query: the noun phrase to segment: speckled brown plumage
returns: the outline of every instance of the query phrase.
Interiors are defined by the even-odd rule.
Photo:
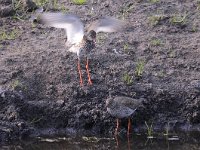
[[[130,120],[130,116],[135,112],[138,107],[142,105],[142,100],[140,99],[135,99],[128,97],[123,96],[119,96],[113,97],[110,95],[108,99],[106,99],[106,103],[107,111],[110,115],[117,118],[117,121],[116,134],[118,131],[119,125],[119,121],[118,119],[124,118],[128,118],[129,119],[128,128],[128,135],[130,132],[131,123]]]

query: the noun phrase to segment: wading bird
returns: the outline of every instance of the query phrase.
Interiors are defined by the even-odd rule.
[[[67,39],[66,46],[69,47],[69,51],[77,54],[78,58],[78,70],[80,78],[80,84],[82,87],[83,83],[82,74],[80,64],[80,60],[84,55],[86,58],[86,69],[88,78],[88,82],[91,86],[93,84],[92,83],[89,71],[89,64],[87,56],[90,51],[95,48],[96,36],[97,33],[102,32],[114,32],[122,30],[125,26],[125,22],[111,17],[104,17],[91,23],[88,28],[86,33],[84,33],[84,26],[80,19],[80,18],[75,15],[70,14],[66,14],[58,12],[59,13],[45,13],[41,14],[40,18],[43,23],[56,28],[61,28],[65,29],[67,37]]]
[[[117,118],[117,123],[115,132],[116,136],[118,134],[119,126],[119,119],[126,118],[128,118],[128,130],[127,135],[131,134],[130,133],[131,127],[131,121],[130,116],[135,112],[138,107],[142,105],[142,100],[140,99],[135,99],[123,96],[119,96],[113,97],[109,92],[109,97],[106,101],[107,112],[112,116]]]

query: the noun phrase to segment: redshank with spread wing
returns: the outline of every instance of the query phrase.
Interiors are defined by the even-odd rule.
[[[80,78],[80,84],[82,87],[83,83],[82,74],[80,64],[80,60],[81,56],[86,56],[86,69],[88,78],[88,82],[91,86],[93,84],[92,83],[89,71],[89,65],[88,58],[87,56],[90,51],[95,48],[96,34],[100,32],[116,32],[122,30],[125,26],[125,22],[111,17],[104,17],[96,21],[91,23],[88,28],[86,33],[84,33],[84,26],[80,19],[80,18],[75,15],[70,14],[58,13],[44,13],[42,14],[41,15],[41,19],[43,23],[56,28],[64,28],[66,32],[67,38],[66,46],[69,47],[69,51],[77,54],[78,58],[78,70]]]

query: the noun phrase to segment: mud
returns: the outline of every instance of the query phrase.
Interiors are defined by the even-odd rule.
[[[64,45],[65,41],[65,35],[62,29],[58,29],[50,28],[38,23],[33,23],[29,19],[34,12],[20,13],[20,18],[12,17],[5,17],[0,19],[0,56],[0,141],[5,141],[22,138],[29,136],[64,134],[72,135],[81,134],[104,135],[111,136],[115,127],[115,118],[112,118],[106,111],[105,104],[105,100],[108,96],[108,90],[112,89],[117,96],[121,95],[136,98],[144,98],[144,107],[139,108],[136,113],[132,116],[133,129],[138,132],[144,132],[145,125],[145,121],[150,124],[153,123],[153,127],[157,130],[162,131],[169,125],[170,130],[200,131],[200,79],[200,34],[199,30],[200,22],[200,3],[196,0],[181,0],[177,1],[173,0],[154,2],[146,0],[142,0],[134,2],[124,1],[89,1],[84,5],[76,5],[71,2],[62,1],[58,1],[57,8],[47,7],[49,12],[57,10],[76,14],[81,17],[82,21],[87,24],[96,19],[102,16],[114,16],[126,20],[132,27],[121,33],[99,34],[96,47],[91,53],[89,57],[89,64],[93,85],[91,86],[87,85],[87,78],[84,59],[82,63],[82,68],[84,75],[84,87],[79,87],[79,77],[77,69],[77,59],[76,55],[68,52]],[[137,69],[139,61],[144,67],[142,74],[138,75]],[[127,120],[123,119],[121,128],[127,129]],[[9,36],[6,38],[2,38],[4,31]],[[7,6],[7,3],[0,6],[1,7]],[[160,16],[160,18],[155,20],[156,16]],[[14,36],[10,37],[12,32],[14,32]]]

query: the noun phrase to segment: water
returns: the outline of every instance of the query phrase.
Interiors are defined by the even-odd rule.
[[[129,150],[133,150],[131,149],[138,150],[200,150],[200,133],[196,133],[194,134],[189,134],[169,135],[170,136],[159,135],[152,137],[149,138],[145,135],[135,135],[128,138],[126,136],[122,137],[108,138],[86,137],[74,138],[59,137],[51,138],[46,138],[42,137],[34,139],[27,140],[1,146],[0,145],[0,150],[83,150],[104,149],[108,149]]]

